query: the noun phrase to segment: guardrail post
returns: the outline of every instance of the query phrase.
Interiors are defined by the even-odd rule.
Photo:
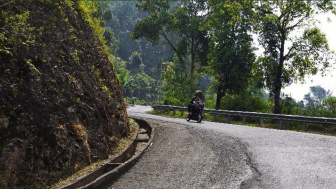
[[[246,123],[246,117],[243,117],[243,121],[242,124],[245,125]]]
[[[279,120],[279,129],[283,129],[283,120]]]
[[[227,123],[229,123],[230,125],[231,121],[231,116],[228,115],[227,118]]]
[[[329,133],[332,133],[332,127],[333,127],[330,123],[328,130]]]
[[[183,115],[184,111],[182,109],[181,111],[181,117],[183,117]]]
[[[306,123],[307,122],[303,122],[302,126],[302,130],[306,131],[307,130]]]
[[[177,115],[176,114],[176,110],[174,108],[173,112],[173,116]]]
[[[213,121],[217,121],[217,116],[214,112],[213,117]]]
[[[261,127],[264,123],[264,119],[260,117],[260,125]]]

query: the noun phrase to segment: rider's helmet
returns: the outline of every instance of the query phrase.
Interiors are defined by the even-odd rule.
[[[195,92],[195,96],[199,98],[200,100],[204,102],[205,101],[205,97],[203,93],[201,92],[203,91],[198,90],[196,91]]]
[[[197,96],[201,93],[203,93],[199,90],[196,90],[195,92],[195,96]]]

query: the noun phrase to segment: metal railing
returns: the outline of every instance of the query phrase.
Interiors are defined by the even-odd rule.
[[[305,130],[307,129],[306,125],[307,123],[328,124],[329,126],[336,125],[336,118],[314,117],[302,116],[290,115],[276,114],[264,113],[250,112],[240,111],[222,110],[204,109],[204,113],[208,113],[212,115],[213,117],[213,121],[217,121],[217,115],[222,115],[227,116],[227,121],[229,124],[231,120],[231,116],[241,117],[243,119],[242,123],[244,124],[246,123],[246,119],[247,117],[258,118],[260,119],[260,125],[264,124],[264,119],[268,119],[277,120],[279,124],[279,129],[283,129],[283,121],[294,121],[302,123],[302,129]],[[176,114],[176,110],[181,111],[181,117],[183,116],[183,112],[188,110],[187,109],[186,107],[173,106],[167,105],[153,105],[152,108],[157,111],[167,112],[168,111],[173,111],[174,116]]]

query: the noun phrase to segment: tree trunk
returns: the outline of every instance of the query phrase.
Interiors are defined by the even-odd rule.
[[[190,72],[190,82],[192,82],[194,78],[195,63],[196,53],[195,54],[196,50],[194,50],[195,48],[195,40],[196,39],[192,38],[191,43],[191,47],[190,51],[191,53],[191,57]]]
[[[224,92],[223,94],[221,87],[218,87],[216,100],[216,104],[215,109],[218,110],[220,109],[221,99],[224,95],[223,96]]]
[[[195,63],[195,53],[193,50],[191,53],[191,65],[190,69],[191,67],[190,74],[190,81],[192,82],[194,78]]]
[[[277,68],[276,76],[274,84],[274,108],[273,113],[276,114],[281,114],[280,97],[282,85],[282,76],[284,61],[284,53],[285,39],[284,36],[281,40],[280,55],[279,64]]]
[[[281,88],[279,89],[274,89],[278,91],[275,91],[274,102],[274,106],[273,113],[276,114],[281,114],[280,98]]]

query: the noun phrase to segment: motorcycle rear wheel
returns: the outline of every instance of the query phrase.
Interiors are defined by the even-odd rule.
[[[198,116],[197,123],[201,123],[202,119],[202,116],[199,114]]]

